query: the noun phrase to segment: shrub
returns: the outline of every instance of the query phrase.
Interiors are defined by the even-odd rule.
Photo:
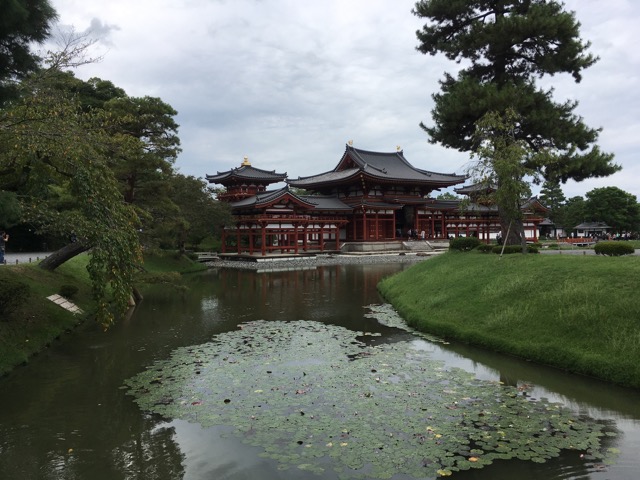
[[[30,291],[30,287],[22,281],[10,278],[5,278],[0,284],[0,313],[3,317],[11,313],[27,301]]]
[[[494,247],[494,245],[486,244],[482,243],[476,247],[476,250],[483,253],[491,253]]]
[[[596,244],[594,248],[596,254],[600,255],[600,254],[608,256],[619,256],[633,254],[635,250],[633,246],[625,242],[617,241],[601,241]]]
[[[468,251],[473,249],[480,245],[480,240],[475,237],[457,237],[459,238],[451,239],[449,249],[452,250],[464,251]]]
[[[73,297],[78,291],[78,287],[74,285],[66,284],[62,284],[64,285],[61,285],[58,292],[62,297],[69,298]]]
[[[504,253],[505,254],[509,254],[522,253],[522,249],[521,245],[508,245],[504,246],[504,252],[502,251],[503,245],[497,245],[492,248],[492,252],[498,254]],[[540,253],[537,247],[531,245],[527,245],[527,253]]]

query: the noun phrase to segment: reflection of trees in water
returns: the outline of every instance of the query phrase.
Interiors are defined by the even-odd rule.
[[[114,468],[118,474],[112,478],[121,478],[127,480],[139,479],[152,480],[158,479],[167,480],[178,480],[183,478],[185,472],[183,463],[185,456],[180,450],[174,439],[175,431],[174,427],[160,426],[153,427],[149,425],[145,428],[138,430],[134,438],[113,449],[111,453]]]
[[[136,406],[127,396],[125,408],[116,408],[117,414],[103,405],[123,403],[114,394],[99,398],[101,387],[98,381],[93,385],[80,376],[74,377],[77,381],[69,382],[80,369],[61,370],[60,381],[49,381],[37,399],[25,397],[25,391],[17,390],[13,403],[28,406],[22,414],[0,419],[0,479],[40,479],[45,480],[78,479],[106,480],[117,479],[182,479],[184,474],[184,457],[175,441],[173,428],[161,427],[162,420],[156,416],[141,415]],[[82,391],[95,388],[98,394],[90,403],[97,401],[105,402],[88,406]],[[115,388],[118,397],[124,397],[124,392]]]

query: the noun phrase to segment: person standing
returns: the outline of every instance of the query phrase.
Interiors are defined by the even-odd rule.
[[[4,264],[6,263],[5,256],[5,245],[8,240],[9,240],[9,236],[4,230],[0,230],[0,264]]]

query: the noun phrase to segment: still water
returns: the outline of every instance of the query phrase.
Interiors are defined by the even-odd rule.
[[[185,278],[190,288],[186,294],[165,288],[153,289],[130,317],[105,333],[89,322],[13,373],[0,379],[0,480],[59,479],[160,479],[301,479],[338,478],[330,469],[322,475],[301,471],[279,471],[274,461],[259,457],[260,449],[243,444],[225,427],[206,428],[180,420],[163,419],[141,411],[123,388],[123,382],[158,360],[166,359],[175,348],[208,342],[215,335],[237,329],[239,323],[257,320],[310,320],[340,326],[353,330],[381,333],[381,341],[406,340],[408,333],[383,325],[365,316],[365,306],[382,302],[375,288],[380,279],[406,268],[401,264],[325,266],[315,270],[263,273],[234,270],[213,270]],[[474,373],[478,378],[530,385],[531,395],[563,403],[575,411],[606,422],[620,433],[609,444],[621,452],[615,464],[602,471],[589,466],[575,451],[568,452],[544,464],[520,461],[499,461],[483,469],[457,473],[451,478],[470,479],[640,479],[640,393],[462,345],[433,343],[415,337],[415,345],[450,367],[459,367]]]

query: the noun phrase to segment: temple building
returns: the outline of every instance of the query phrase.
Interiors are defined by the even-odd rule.
[[[500,230],[496,207],[483,202],[479,193],[483,187],[474,185],[457,189],[457,193],[468,196],[469,200],[439,200],[432,197],[433,192],[463,183],[469,178],[464,175],[438,173],[420,169],[410,164],[399,147],[395,152],[377,152],[358,149],[347,143],[345,151],[333,170],[315,175],[288,180],[287,174],[254,168],[246,157],[240,167],[205,177],[210,183],[223,185],[226,189],[217,198],[230,203],[235,224],[226,226],[222,235],[223,251],[254,254],[339,251],[344,244],[398,243],[411,239],[447,239],[453,236],[474,235],[488,243]],[[526,236],[537,239],[537,226],[547,209],[533,198],[523,203]],[[283,182],[287,183],[282,189],[266,190],[270,185]]]

